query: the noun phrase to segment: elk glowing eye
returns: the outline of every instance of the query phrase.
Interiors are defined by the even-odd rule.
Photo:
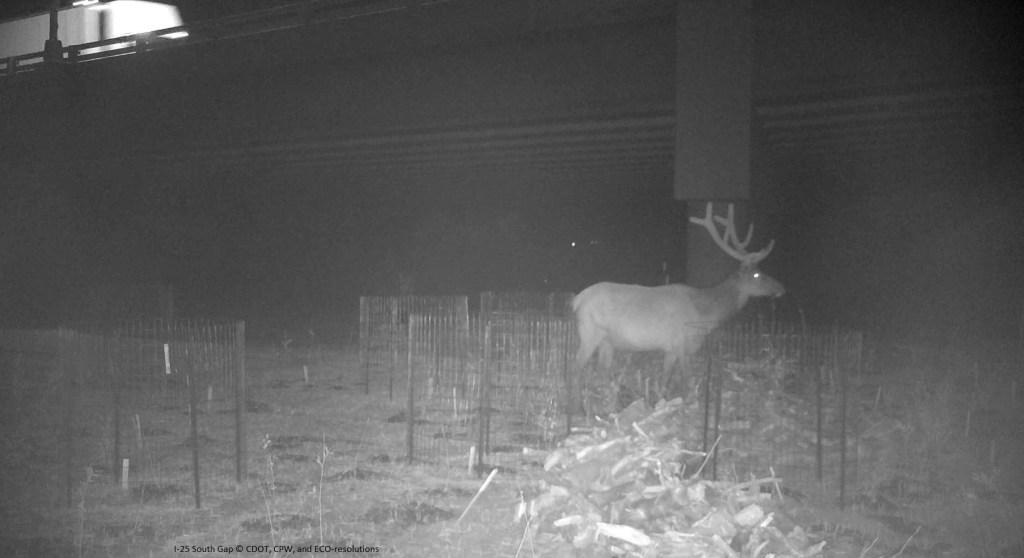
[[[753,276],[753,278],[758,279],[760,278],[760,273],[754,273]]]

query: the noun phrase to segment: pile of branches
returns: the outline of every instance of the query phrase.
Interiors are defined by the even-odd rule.
[[[571,436],[545,459],[545,479],[539,482],[536,496],[520,503],[516,520],[528,522],[536,544],[569,544],[586,556],[625,556],[648,557],[681,556],[716,557],[806,557],[818,555],[825,543],[812,544],[805,532],[786,517],[771,494],[779,492],[779,478],[757,479],[742,483],[701,480],[699,465],[706,461],[703,453],[686,450],[680,440],[692,439],[688,434],[684,400],[661,401],[652,412],[640,401],[621,412],[613,424]],[[695,463],[696,472],[688,477],[684,472],[688,463]]]

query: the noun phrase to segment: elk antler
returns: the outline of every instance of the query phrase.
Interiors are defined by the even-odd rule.
[[[770,241],[767,247],[763,250],[752,253],[747,252],[746,248],[752,239],[753,231],[753,224],[749,228],[745,240],[740,242],[735,230],[733,203],[728,205],[728,212],[726,217],[713,216],[712,205],[709,201],[706,208],[706,216],[702,219],[690,216],[690,222],[704,227],[709,233],[715,243],[727,254],[745,264],[755,264],[766,258],[773,248],[774,244],[774,239]],[[725,226],[724,232],[720,236],[716,222]]]

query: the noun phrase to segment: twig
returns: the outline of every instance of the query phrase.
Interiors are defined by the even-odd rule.
[[[493,469],[475,495],[455,523],[456,527],[458,525],[478,499],[496,475],[498,471],[498,468]]]
[[[276,538],[274,532],[273,519],[266,490],[264,487],[264,483],[260,480],[259,485],[263,494],[266,510],[267,508],[268,523],[272,540],[276,546]]]
[[[785,502],[785,499],[778,481],[774,468],[770,466],[769,469],[773,479],[773,485],[777,494],[779,498],[780,502]]]
[[[901,548],[896,554],[890,558],[897,558],[902,555],[904,551],[911,541],[918,533],[921,529],[921,526],[918,526],[914,533],[910,535]]]
[[[531,523],[532,519],[528,519],[526,523],[524,532],[519,545],[515,554],[513,558],[518,558],[528,537],[531,539],[531,548],[532,546],[532,538]]]
[[[692,476],[699,477],[704,468],[713,454],[716,446],[720,441],[722,437],[720,433],[716,440],[712,446],[707,452],[703,461],[697,472]]]
[[[332,453],[329,449],[326,443],[325,433],[322,433],[322,441],[321,454],[317,456],[316,460],[320,468],[320,483],[317,491],[318,501],[319,531],[320,529],[320,544],[324,545],[323,532],[322,498],[323,481],[328,458]]]
[[[863,549],[861,553],[859,558],[865,558],[867,554],[874,545],[878,542],[879,538],[877,537],[864,549]]]
[[[78,535],[76,544],[78,557],[82,558],[82,547],[84,536],[84,525],[85,503],[86,491],[94,476],[94,471],[91,465],[85,468],[86,475],[81,484],[81,492],[79,506],[79,522]]]

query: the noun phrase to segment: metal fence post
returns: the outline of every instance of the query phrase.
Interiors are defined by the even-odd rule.
[[[59,346],[59,363],[62,368],[64,399],[64,460],[66,491],[66,503],[67,507],[72,507],[73,485],[73,475],[72,471],[74,454],[72,432],[72,425],[74,417],[73,406],[73,380],[74,374],[69,353],[71,349],[73,331],[61,327],[58,332]]]
[[[236,482],[240,483],[247,477],[246,414],[247,405],[246,396],[246,372],[244,347],[245,343],[245,321],[240,321],[235,325],[234,345],[234,354],[237,362],[235,371],[237,375],[235,383],[235,419],[236,465]]]
[[[818,366],[815,375],[816,398],[815,402],[816,414],[816,477],[819,484],[823,481],[823,384],[824,366]]]
[[[840,412],[841,429],[840,434],[840,456],[839,507],[842,511],[845,507],[846,489],[846,467],[848,438],[847,433],[848,423],[847,418],[848,386],[846,370],[850,367],[844,367],[840,372],[841,407]],[[859,378],[861,372],[862,340],[861,334],[854,334],[853,339],[857,350],[851,355],[854,359],[853,367]]]
[[[113,461],[111,471],[113,472],[115,480],[120,479],[122,474],[122,464],[120,452],[121,432],[120,428],[121,422],[121,395],[122,385],[120,376],[113,363],[111,354],[113,350],[109,339],[104,339],[103,344],[105,349],[109,380],[111,383],[113,402]]]
[[[193,374],[193,371],[190,366],[186,374],[186,381],[188,385],[189,393],[189,406],[190,430],[192,457],[195,507],[199,510],[201,506],[200,485],[199,458],[198,420],[197,397],[196,379]]]
[[[478,409],[479,422],[477,456],[477,464],[478,472],[482,470],[484,463],[484,456],[489,435],[489,409],[491,353],[491,324],[489,319],[485,319],[483,326],[483,356],[480,368],[481,376],[481,385]]]
[[[711,415],[712,365],[712,352],[710,348],[710,343],[707,343],[705,347],[706,360],[705,375],[703,383],[704,389],[704,401],[703,426],[702,430],[703,434],[702,447],[702,451],[709,452],[711,442],[709,438],[711,423]]]
[[[369,395],[369,381],[370,371],[369,356],[370,318],[369,314],[370,306],[370,301],[368,297],[360,297],[360,312],[359,335],[360,362],[363,369],[364,391],[364,395]]]
[[[721,444],[717,443],[721,436],[721,426],[722,404],[724,385],[723,373],[719,369],[716,374],[713,367],[709,367],[709,373],[713,376],[710,380],[714,382],[715,392],[714,429],[714,437],[716,442],[712,450],[711,469],[711,476],[712,480],[717,480],[717,460]],[[709,388],[711,384],[709,381]]]
[[[414,460],[414,426],[415,418],[414,383],[413,352],[413,328],[414,321],[419,321],[421,316],[410,315],[409,318],[407,338],[408,341],[406,354],[407,370],[407,400],[406,409],[407,419],[406,440],[407,458],[410,465]]]

